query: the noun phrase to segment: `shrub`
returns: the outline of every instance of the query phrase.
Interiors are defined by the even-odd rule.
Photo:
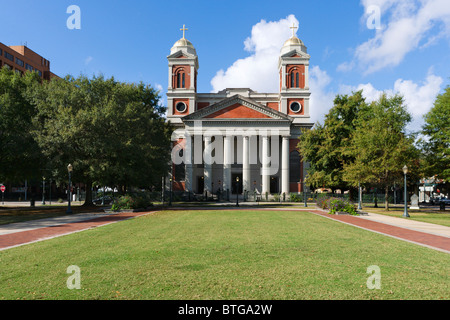
[[[346,212],[352,215],[356,215],[357,214],[356,207],[351,203],[347,200],[336,198],[331,198],[327,200],[327,205],[329,209],[329,213],[331,214],[335,214],[337,212]]]
[[[134,194],[129,194],[118,197],[120,198],[115,199],[112,205],[111,209],[115,211],[125,209],[137,209],[146,208],[150,206],[152,206],[151,198],[148,194],[144,193],[138,193]]]

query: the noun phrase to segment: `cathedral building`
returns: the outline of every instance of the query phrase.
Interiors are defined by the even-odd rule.
[[[254,91],[250,88],[226,88],[216,93],[197,93],[197,81],[199,66],[199,60],[194,45],[185,38],[185,29],[183,25],[183,37],[174,44],[168,57],[169,79],[167,98],[167,118],[176,129],[172,138],[173,143],[172,156],[173,168],[171,177],[172,189],[197,194],[215,194],[219,191],[239,195],[247,192],[263,194],[286,194],[303,192],[303,179],[305,175],[305,166],[297,149],[298,139],[304,130],[309,130],[313,125],[310,120],[309,103],[310,95],[308,78],[309,62],[310,57],[303,42],[293,34],[280,49],[278,64],[279,76],[279,92],[271,93],[262,93]]]

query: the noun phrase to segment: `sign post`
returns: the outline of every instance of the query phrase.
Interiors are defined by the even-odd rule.
[[[6,188],[3,184],[2,186],[1,184],[0,189],[2,193],[2,206],[4,203],[4,193],[6,189]]]

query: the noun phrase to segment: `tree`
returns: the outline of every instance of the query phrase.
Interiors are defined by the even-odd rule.
[[[12,182],[16,182],[42,175],[41,168],[41,159],[40,148],[34,140],[31,131],[32,119],[36,112],[34,105],[27,100],[27,89],[40,84],[40,78],[36,73],[26,72],[23,76],[4,67],[0,71],[0,175],[0,181],[4,182],[7,180]]]
[[[160,177],[166,174],[170,157],[170,139],[171,129],[162,117],[165,110],[159,103],[158,93],[152,88],[143,84],[131,84],[118,82],[111,78],[106,80],[101,76],[90,79],[84,76],[76,78],[68,76],[64,79],[56,79],[46,83],[35,92],[34,101],[38,108],[38,113],[34,121],[35,127],[34,134],[50,165],[59,181],[67,181],[67,166],[70,162],[74,167],[73,179],[86,184],[86,191],[90,190],[93,183],[112,186],[117,184],[123,192],[130,186],[149,187],[160,181]],[[86,205],[91,204],[90,192],[86,192]]]
[[[334,105],[326,116],[323,125],[318,124],[311,130],[307,131],[300,137],[300,141],[298,146],[302,155],[311,164],[311,168],[307,178],[307,182],[316,187],[326,186],[335,189],[345,190],[353,187],[347,183],[343,178],[343,165],[353,162],[354,158],[353,154],[346,152],[350,146],[352,134],[355,130],[355,121],[361,108],[366,104],[362,95],[362,91],[353,92],[351,96],[345,95],[337,95],[334,101]]]
[[[362,108],[356,121],[356,129],[353,134],[352,139],[348,153],[354,157],[354,161],[344,164],[343,179],[356,186],[359,182],[384,187],[385,191],[385,208],[389,210],[388,191],[394,182],[400,182],[403,176],[402,168],[406,163],[412,172],[417,172],[418,162],[418,153],[414,146],[414,137],[406,133],[406,126],[411,120],[411,116],[407,111],[401,96],[397,95],[389,97],[384,94],[378,100],[371,103]]]
[[[428,177],[433,176],[444,179],[448,184],[450,181],[450,86],[446,86],[445,92],[437,96],[433,108],[424,116],[425,122],[422,132],[424,139],[422,139],[421,144],[424,154],[424,172]]]

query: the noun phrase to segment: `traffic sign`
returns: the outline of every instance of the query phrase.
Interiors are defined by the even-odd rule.
[[[3,184],[0,188],[1,192],[5,192],[6,188]]]

